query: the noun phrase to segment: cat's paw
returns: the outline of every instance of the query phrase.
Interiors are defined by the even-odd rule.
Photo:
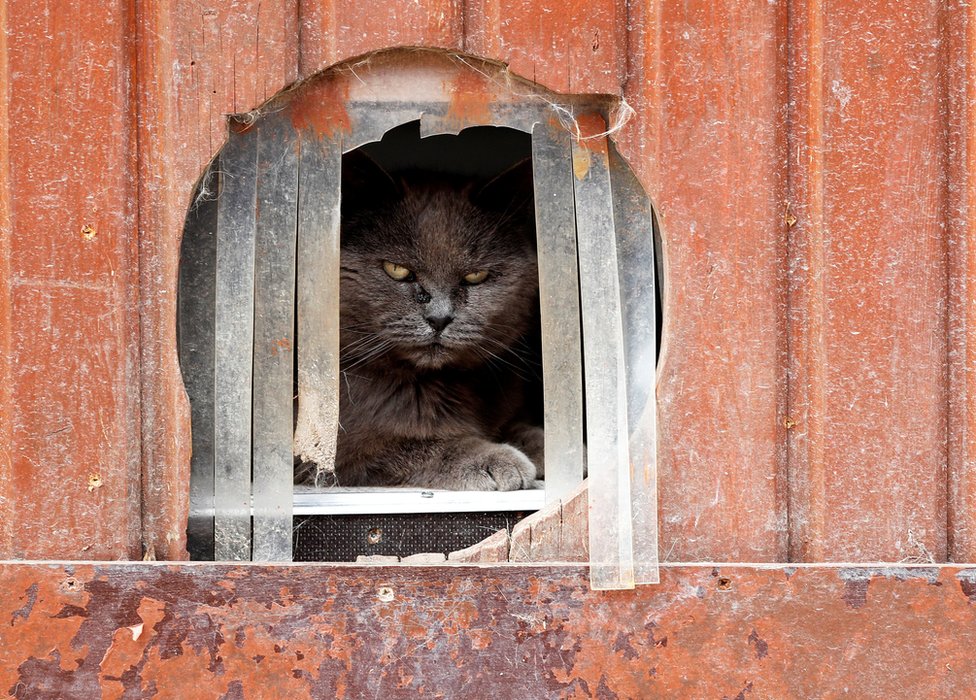
[[[478,454],[460,465],[459,488],[463,490],[489,490],[508,491],[533,488],[537,472],[536,467],[526,455],[511,445],[503,444],[491,444]]]
[[[545,437],[543,428],[523,423],[519,423],[512,426],[504,437],[505,442],[515,447],[524,454],[536,465],[538,479],[544,478],[544,457]]]

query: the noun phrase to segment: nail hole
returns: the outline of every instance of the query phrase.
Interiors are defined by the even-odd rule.
[[[93,240],[96,236],[96,230],[91,224],[87,224],[82,227],[81,232],[83,239],[89,241]]]
[[[394,598],[394,592],[392,588],[387,586],[382,586],[377,589],[377,596],[380,601],[385,602],[391,602]]]
[[[731,579],[726,577],[720,577],[717,582],[717,586],[719,590],[730,590],[732,585]]]
[[[60,587],[62,591],[73,593],[83,591],[83,584],[74,577],[68,577],[62,581]]]

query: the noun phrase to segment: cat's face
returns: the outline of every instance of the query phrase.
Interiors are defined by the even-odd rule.
[[[411,366],[421,371],[453,367],[471,368],[494,361],[512,362],[506,355],[536,318],[538,280],[531,225],[531,192],[503,192],[525,177],[479,189],[407,178],[395,184],[383,174],[371,173],[364,188],[362,176],[352,183],[357,192],[344,192],[341,274],[342,368],[350,372],[362,364]],[[507,197],[513,204],[508,211],[497,205]]]

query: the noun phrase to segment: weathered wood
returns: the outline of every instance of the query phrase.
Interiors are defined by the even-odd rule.
[[[810,0],[791,13],[791,79],[797,87],[790,120],[791,213],[797,220],[790,234],[790,514],[790,557],[795,560],[944,560],[946,555],[946,315],[947,293],[943,153],[939,9],[937,3],[912,3],[893,16],[883,6],[851,3],[841,6]]]
[[[972,8],[912,2],[893,18],[860,2],[791,4],[777,3],[746,6],[737,0],[581,5],[469,2],[458,25],[456,3],[394,1],[378,12],[328,7],[340,20],[302,34],[306,74],[333,61],[400,42],[468,48],[550,88],[623,92],[638,115],[613,137],[658,205],[667,256],[668,318],[660,390],[661,547],[674,559],[735,558],[764,560],[864,556],[973,558],[972,487],[972,302],[973,138]],[[17,555],[139,556],[137,478],[132,473],[141,425],[143,538],[160,558],[182,557],[190,427],[175,353],[174,296],[179,238],[194,182],[223,141],[224,114],[250,110],[298,76],[298,25],[311,17],[316,4],[217,1],[202,9],[187,1],[146,0],[131,6],[65,4],[52,19],[23,3],[3,4],[0,61],[0,306],[0,490],[9,510],[0,532],[0,549]],[[91,493],[85,464],[109,465]],[[79,248],[80,231],[96,213],[95,238]],[[787,443],[794,493],[787,494]],[[413,20],[391,24],[386,13]],[[136,110],[139,159],[134,162]]]
[[[465,27],[464,50],[477,55],[503,58],[514,72],[557,92],[619,94],[626,77],[626,41],[627,5],[613,0],[505,0],[471,0],[465,4]]]
[[[354,3],[345,3],[334,0],[300,0],[301,29],[301,76],[307,77],[340,61],[356,57],[378,49],[397,46],[427,46],[460,49],[463,39],[462,1],[458,0],[427,0],[421,2],[372,3],[368,9]]]
[[[438,553],[420,553],[403,557],[400,560],[402,564],[417,565],[429,565],[440,564],[446,561],[446,557],[444,553]]]
[[[161,559],[185,558],[185,528],[188,506],[190,423],[176,352],[175,323],[175,294],[181,232],[195,183],[226,138],[226,115],[251,110],[296,79],[298,59],[297,5],[291,0],[271,4],[257,0],[218,0],[203,7],[189,0],[142,0],[134,5],[134,34],[122,23],[127,36],[136,35],[135,57],[138,67],[136,94],[139,112],[139,282],[141,363],[143,494],[143,541]],[[92,32],[101,36],[101,24]],[[73,72],[78,61],[68,63]],[[111,104],[101,97],[100,105]]]
[[[108,558],[139,557],[139,353],[135,152],[135,107],[131,99],[133,38],[126,21],[129,3],[66,1],[47,12],[32,3],[5,3],[0,11],[0,121],[0,355],[0,498],[4,515],[0,529],[0,556],[33,558],[66,557]]]
[[[939,57],[946,70],[946,120],[945,205],[947,252],[949,263],[948,348],[949,370],[948,399],[949,403],[948,462],[949,473],[947,554],[950,561],[976,561],[976,452],[976,302],[976,181],[976,60],[976,16],[971,6],[947,2],[942,8],[943,51]]]
[[[510,542],[508,530],[503,529],[496,532],[475,545],[449,553],[448,560],[455,563],[497,563],[509,561],[509,548]]]
[[[12,234],[12,193],[9,181],[10,155],[9,128],[10,124],[9,109],[10,87],[8,49],[8,31],[0,31],[0,493],[6,494],[13,469],[13,401],[13,322],[10,285],[12,269],[10,253]],[[0,527],[0,551],[10,557],[14,544],[14,518],[8,517]],[[7,6],[3,3],[0,7],[0,27],[8,27]]]
[[[587,562],[589,555],[587,482],[583,482],[578,487],[558,501],[516,523],[511,531],[508,560],[514,562]]]
[[[6,565],[0,567],[0,614],[6,643],[0,645],[0,686],[16,697],[64,699],[156,695],[160,697],[415,697],[421,694],[457,698],[518,697],[832,697],[852,693],[862,697],[968,697],[976,683],[976,570],[953,567],[757,567],[742,565],[663,567],[661,585],[610,593],[588,590],[585,567],[277,567],[189,565]]]
[[[782,107],[789,98],[785,71],[786,3],[744,5],[738,1],[656,2],[628,4],[629,77],[624,95],[637,114],[614,138],[622,156],[632,165],[657,208],[665,255],[666,317],[658,383],[659,419],[658,472],[662,553],[670,552],[670,560],[721,560],[783,561],[787,553],[786,428],[786,259],[784,215],[787,169]]]

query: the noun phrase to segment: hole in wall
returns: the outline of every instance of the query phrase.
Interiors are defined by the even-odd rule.
[[[388,131],[383,138],[346,154],[343,159],[343,221],[340,356],[340,402],[337,471],[326,480],[337,486],[386,486],[403,474],[400,462],[388,466],[385,455],[357,460],[355,451],[374,448],[378,439],[396,431],[385,423],[391,420],[411,421],[413,417],[385,411],[407,395],[416,396],[418,413],[445,411],[445,415],[421,427],[423,435],[433,437],[443,422],[442,440],[456,440],[457,431],[483,431],[490,441],[522,446],[509,426],[521,420],[527,430],[542,428],[541,364],[534,250],[515,265],[508,258],[511,241],[495,225],[514,229],[516,216],[526,219],[524,235],[534,249],[532,178],[498,184],[515,167],[531,168],[531,135],[510,128],[487,126],[466,129],[455,135],[420,136],[420,123],[415,120]],[[355,561],[358,556],[405,556],[436,552],[444,554],[471,546],[501,528],[510,527],[528,511],[484,511],[369,516],[329,514],[301,516],[295,520],[294,559],[300,561]],[[432,331],[450,343],[457,337],[458,359],[430,367],[409,348],[415,342],[426,343]],[[414,222],[415,211],[407,207],[426,195],[449,198],[445,209],[463,219]],[[420,315],[439,303],[451,303],[454,318],[446,328],[426,328]],[[475,488],[486,480],[461,477],[447,482],[451,469],[443,465],[444,476],[420,485],[427,487]],[[403,370],[418,377],[414,386],[388,395],[399,378],[383,382]],[[405,280],[390,279],[379,267],[390,260],[402,268]],[[465,246],[441,245],[437,229],[452,228],[451,242],[466,240]],[[520,281],[514,275],[530,276],[529,294],[507,294]],[[494,332],[494,325],[515,323],[523,318],[517,334]],[[405,191],[389,197],[384,191],[386,175]],[[463,275],[478,273],[484,267],[488,278],[471,285]],[[372,319],[395,307],[380,327]],[[495,477],[506,488],[512,488],[511,475]],[[484,195],[491,201],[478,200],[488,187],[503,188]],[[469,455],[454,455],[449,460],[462,464]],[[424,212],[440,211],[436,200]],[[363,405],[370,406],[368,416],[361,415]]]
[[[219,219],[224,215],[224,231],[234,224],[228,194],[250,177],[224,156],[236,142],[239,155],[241,136],[253,130],[272,135],[275,129],[261,131],[276,117],[271,109],[266,114],[241,120],[211,173],[202,180],[187,218],[180,273],[178,333],[180,337],[180,359],[192,408],[194,467],[191,479],[191,514],[188,531],[193,559],[214,558],[214,514],[224,510],[251,528],[250,506],[240,502],[228,511],[226,503],[215,507],[214,483],[221,469],[213,436],[214,419],[220,412],[251,415],[245,406],[230,409],[222,403],[214,381],[214,308],[221,303],[233,312],[237,303],[244,307],[245,297],[222,301],[212,285]],[[551,167],[550,173],[568,175],[568,187],[561,190],[556,200],[568,204],[568,219],[563,219],[562,229],[574,232],[573,203],[576,196],[576,215],[592,205],[579,205],[581,196],[605,214],[610,211],[611,183],[613,216],[603,216],[604,229],[617,237],[617,274],[622,292],[618,302],[624,328],[626,382],[640,390],[628,393],[626,410],[639,419],[652,412],[654,361],[660,341],[660,299],[656,303],[658,343],[646,342],[636,345],[629,340],[635,327],[651,328],[646,310],[655,306],[649,249],[651,209],[645,194],[623,160],[609,141],[609,165],[603,165],[603,186],[581,185],[590,163],[579,169],[574,157],[568,161],[568,135],[574,132],[568,128],[560,137],[566,147],[547,160],[534,153],[535,163],[549,166],[570,163],[569,168]],[[516,509],[453,513],[441,520],[440,534],[431,532],[438,516],[427,513],[410,515],[416,524],[416,537],[395,537],[408,529],[403,523],[362,512],[355,513],[353,518],[335,512],[319,523],[300,512],[296,504],[294,527],[295,558],[301,560],[348,560],[358,555],[407,556],[415,553],[457,550],[502,528],[508,528],[528,511]],[[551,146],[556,142],[546,135],[537,143],[531,135],[533,121],[514,121],[529,127],[524,131],[498,126],[471,126],[458,134],[420,138],[417,121],[409,121],[387,131],[382,139],[359,148],[389,171],[417,168],[461,178],[486,179],[530,154],[539,142]],[[263,217],[267,208],[283,210],[295,205],[298,193],[285,187],[281,199],[261,200],[259,186],[258,209]],[[280,336],[275,341],[275,355],[294,361],[296,348],[300,353],[302,344]],[[578,261],[569,260],[574,272],[573,284],[556,292],[576,297],[579,293],[575,275]],[[416,497],[437,501],[442,496],[426,489]],[[351,544],[352,552],[336,553],[335,541]],[[317,540],[299,540],[314,531],[324,532]],[[250,452],[236,463],[253,466]],[[254,339],[255,362],[259,352],[258,337]],[[397,540],[414,539],[416,548]],[[366,115],[373,111],[374,104],[365,103]],[[262,310],[253,310],[255,322],[261,318]],[[371,139],[380,137],[376,131],[369,131]],[[537,109],[527,103],[516,108]],[[546,117],[550,129],[557,121]],[[261,395],[255,384],[255,403]],[[257,505],[253,528],[257,533]],[[254,429],[262,422],[252,417]],[[258,252],[255,267],[263,263]],[[592,262],[595,255],[579,257]],[[429,131],[438,117],[426,124]],[[233,536],[245,536],[238,530]]]

